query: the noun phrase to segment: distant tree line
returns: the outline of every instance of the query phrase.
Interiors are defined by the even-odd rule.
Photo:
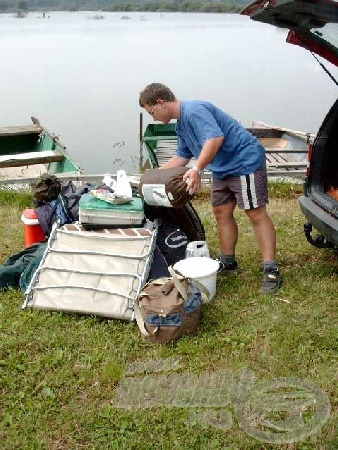
[[[0,12],[31,11],[50,11],[54,10],[71,11],[83,10],[94,11],[142,11],[155,12],[159,11],[168,12],[210,12],[217,13],[238,12],[244,5],[248,3],[248,0],[0,0]]]
[[[110,11],[142,11],[155,12],[159,11],[166,12],[209,12],[218,13],[237,12],[241,9],[241,5],[218,1],[213,2],[209,1],[188,0],[184,1],[175,0],[173,1],[162,0],[164,1],[153,0],[155,1],[148,1],[141,4],[137,4],[129,2],[127,3],[117,3],[110,6]]]

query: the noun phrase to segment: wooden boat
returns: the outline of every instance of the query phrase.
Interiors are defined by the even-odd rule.
[[[268,176],[278,176],[303,177],[306,169],[308,148],[315,138],[313,134],[267,125],[261,122],[254,122],[251,128],[246,128],[255,136],[256,136],[266,150],[266,156],[268,172]],[[159,167],[171,158],[175,153],[177,146],[177,138],[175,130],[175,123],[167,124],[148,124],[143,135],[143,142],[147,149],[150,166],[153,168]],[[194,165],[194,159],[192,159],[188,166]],[[207,179],[212,174],[205,173]]]
[[[10,182],[14,184],[17,181],[24,180],[37,179],[43,173],[47,172],[54,175],[65,174],[81,174],[81,168],[75,163],[71,159],[67,153],[65,148],[56,135],[52,134],[44,127],[40,123],[36,118],[32,117],[32,124],[23,126],[12,126],[0,128],[0,182]]]

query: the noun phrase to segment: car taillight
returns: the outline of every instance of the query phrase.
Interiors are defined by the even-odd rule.
[[[312,153],[313,148],[313,144],[309,144],[308,148],[307,159],[306,176],[308,177],[310,173],[310,164]]]

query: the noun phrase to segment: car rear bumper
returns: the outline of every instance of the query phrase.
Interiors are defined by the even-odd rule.
[[[334,217],[325,211],[321,208],[309,197],[302,195],[299,200],[300,208],[302,212],[307,219],[317,231],[321,234],[330,242],[335,246],[338,246],[338,219]]]

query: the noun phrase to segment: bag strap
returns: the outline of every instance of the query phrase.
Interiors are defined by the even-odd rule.
[[[70,224],[73,220],[73,218],[68,207],[68,201],[66,197],[62,194],[60,193],[58,197],[60,205],[66,218],[66,222]]]
[[[208,303],[209,298],[210,294],[209,290],[201,283],[197,280],[192,278],[188,278],[189,283],[190,283],[199,290],[201,294],[201,298],[203,303]],[[182,278],[186,278],[181,273],[176,270],[175,271],[171,265],[168,269],[170,273],[175,279],[175,276],[178,280],[178,276]],[[186,300],[187,297],[182,297]]]
[[[173,269],[172,266],[169,266],[168,269],[169,272],[172,277],[173,282],[177,290],[180,294],[182,298],[186,301],[188,296],[187,291],[185,287],[180,281],[186,278],[178,272]]]
[[[201,283],[197,280],[190,278],[189,277],[189,282],[195,287],[200,290],[201,295],[201,299],[203,303],[209,303],[209,299],[210,293],[208,289]]]
[[[144,321],[141,313],[138,301],[138,299],[137,298],[134,304],[134,312],[136,321],[142,335],[148,337],[157,333],[159,329],[159,327],[156,327],[153,332],[148,332],[145,327]]]

